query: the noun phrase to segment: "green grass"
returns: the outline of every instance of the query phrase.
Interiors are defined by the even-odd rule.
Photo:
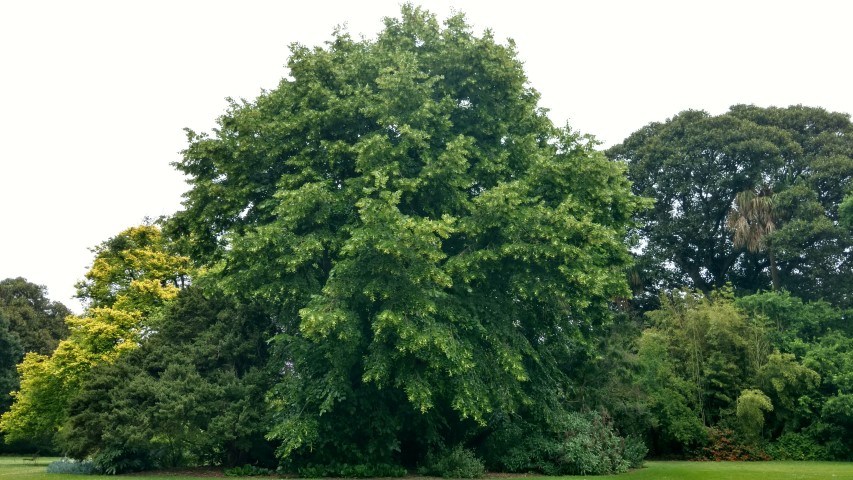
[[[647,462],[646,467],[623,475],[592,477],[582,477],[598,480],[612,479],[629,480],[814,480],[853,479],[853,463],[829,462],[800,462],[773,461],[769,462]],[[566,478],[582,478],[580,477],[562,477]]]
[[[646,467],[623,475],[592,477],[558,477],[568,479],[609,480],[613,479],[626,480],[816,480],[853,479],[853,463],[827,462],[777,462],[647,462]],[[62,474],[47,474],[45,470],[48,463],[59,459],[52,457],[40,458],[35,465],[23,460],[24,456],[0,456],[0,480],[115,480],[116,476],[86,476]],[[132,480],[182,480],[197,479],[198,477],[168,475],[154,476],[134,476],[125,478]]]

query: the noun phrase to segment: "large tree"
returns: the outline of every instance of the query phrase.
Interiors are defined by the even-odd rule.
[[[0,281],[0,314],[4,315],[10,323],[9,327],[18,337],[24,352],[34,352],[42,354],[48,354],[54,350],[60,340],[68,335],[68,329],[64,321],[67,316],[71,314],[70,310],[60,302],[52,301],[48,298],[46,288],[28,281],[23,278],[10,278]]]
[[[655,198],[655,207],[641,216],[643,247],[640,264],[647,267],[647,287],[670,288],[686,284],[707,292],[730,281],[737,287],[750,291],[781,286],[807,299],[826,298],[838,304],[850,304],[850,290],[843,287],[853,281],[853,238],[840,222],[839,207],[853,180],[853,126],[848,115],[811,107],[765,108],[738,104],[725,114],[714,116],[702,111],[685,111],[668,120],[647,125],[607,152],[610,157],[626,163],[635,193]]]
[[[26,352],[45,355],[53,351],[61,339],[65,338],[69,332],[64,320],[72,312],[61,303],[49,300],[46,288],[19,277],[0,280],[0,414],[6,412],[12,403],[11,393],[18,389],[20,380],[17,367]],[[0,433],[0,443],[3,443],[3,437]]]
[[[464,441],[467,432],[498,417],[560,404],[568,394],[572,366],[583,360],[587,340],[607,318],[610,300],[627,293],[624,268],[631,261],[623,242],[631,218],[642,202],[632,195],[622,167],[595,151],[593,141],[552,125],[528,84],[513,44],[499,45],[489,32],[476,37],[460,14],[441,23],[423,10],[404,5],[401,19],[386,18],[384,30],[374,39],[356,40],[339,30],[324,48],[292,47],[289,77],[254,101],[233,102],[212,136],[189,132],[190,144],[177,166],[190,179],[183,210],[174,216],[166,228],[228,293],[260,308],[279,325],[276,341],[278,384],[269,397],[277,418],[270,435],[282,442],[281,457],[347,462],[414,461],[431,445]]]
[[[21,377],[20,389],[12,393],[14,403],[9,411],[0,416],[0,428],[10,442],[38,439],[50,442],[67,417],[69,403],[80,391],[83,378],[94,365],[113,362],[124,353],[135,348],[155,327],[156,314],[177,294],[189,275],[189,259],[171,254],[157,226],[144,225],[125,230],[94,249],[96,255],[92,267],[79,287],[80,296],[90,304],[82,317],[68,316],[66,322],[71,333],[48,354],[28,352],[18,367]]]
[[[85,377],[78,395],[70,403],[68,420],[63,427],[60,445],[67,455],[82,459],[89,458],[103,471],[112,473],[173,467],[189,464],[211,464],[231,466],[260,462],[275,465],[272,443],[264,439],[268,426],[265,413],[264,394],[275,378],[274,372],[266,371],[271,322],[254,318],[251,311],[232,309],[222,295],[206,296],[197,289],[191,288],[183,291],[164,313],[156,329],[138,349],[129,352],[112,363],[100,363]]]

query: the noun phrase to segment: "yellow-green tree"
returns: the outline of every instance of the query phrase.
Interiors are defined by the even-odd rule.
[[[187,258],[169,253],[168,243],[156,226],[145,225],[127,229],[93,249],[95,257],[92,267],[78,287],[78,294],[88,305],[83,316],[67,316],[66,321],[71,333],[69,337],[61,342],[50,356],[29,352],[18,367],[21,378],[20,390],[12,393],[14,403],[10,410],[0,417],[0,429],[5,433],[7,442],[30,439],[51,439],[60,429],[67,413],[67,405],[79,391],[83,376],[95,365],[116,360],[126,351],[136,348],[149,331],[156,328],[156,319],[163,306],[176,297],[181,287],[187,283],[190,275],[190,263]]]

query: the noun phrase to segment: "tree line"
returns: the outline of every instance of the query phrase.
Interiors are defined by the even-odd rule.
[[[601,152],[593,138],[551,123],[529,84],[512,43],[499,44],[488,31],[478,36],[459,14],[440,23],[434,15],[406,4],[375,39],[355,39],[341,30],[323,47],[292,46],[287,79],[252,101],[232,101],[211,134],[188,131],[188,147],[175,167],[189,179],[182,210],[155,223],[129,228],[95,247],[93,266],[77,286],[86,311],[77,317],[22,278],[0,281],[0,393],[0,431],[8,448],[56,450],[109,474],[186,465],[251,466],[315,476],[390,476],[416,470],[429,475],[476,476],[487,470],[556,474],[615,473],[640,465],[646,455],[723,459],[851,459],[853,432],[853,326],[850,321],[853,250],[853,131],[849,115],[801,105],[778,109],[739,104],[720,116],[691,110],[643,127],[620,144]]]

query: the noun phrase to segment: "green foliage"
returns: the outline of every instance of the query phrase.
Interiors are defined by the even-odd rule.
[[[853,298],[844,286],[853,283],[853,233],[838,222],[848,207],[839,208],[853,181],[853,127],[849,115],[801,106],[762,108],[739,104],[718,117],[701,111],[684,111],[665,121],[650,123],[607,152],[609,157],[627,163],[635,193],[656,199],[655,208],[642,214],[639,234],[646,242],[639,264],[647,292],[689,285],[706,293],[731,281],[738,290],[752,291],[783,288],[806,300],[824,299],[836,305],[849,305]]]
[[[818,443],[816,439],[809,435],[804,433],[794,433],[790,432],[782,435],[775,441],[768,445],[766,449],[767,453],[775,460],[792,460],[805,461],[828,460],[830,457],[828,450],[823,446]]]
[[[785,292],[770,292],[734,299],[729,289],[707,296],[691,291],[677,291],[661,298],[661,308],[645,314],[651,324],[638,339],[638,359],[641,370],[637,378],[645,394],[646,410],[651,413],[649,427],[659,453],[685,453],[699,449],[708,442],[704,456],[708,458],[739,458],[743,456],[757,458],[765,441],[787,434],[807,433],[830,451],[830,455],[846,451],[851,425],[845,396],[853,386],[848,373],[853,361],[849,353],[851,338],[833,329],[845,326],[846,312],[821,301],[805,302]],[[713,438],[706,438],[707,427],[712,427]],[[732,429],[737,437],[725,432]]]
[[[548,475],[596,475],[620,473],[639,462],[642,449],[637,438],[627,442],[617,434],[610,419],[596,412],[582,413],[570,412],[553,419],[547,426],[532,425],[518,419],[500,424],[485,446],[487,464],[496,470],[518,473],[536,472]]]
[[[109,475],[113,475],[140,471],[151,470],[157,466],[156,460],[144,446],[138,445],[113,445],[100,450],[93,456],[91,460],[96,471]]]
[[[69,331],[64,321],[71,312],[62,303],[48,300],[46,288],[29,282],[22,278],[10,278],[0,281],[0,316],[4,316],[9,323],[9,330],[17,336],[24,353],[29,352],[35,352],[44,355],[50,354],[56,347],[59,341],[67,336]]]
[[[839,217],[841,225],[851,231],[853,231],[853,194],[848,194],[839,206]]]
[[[309,464],[299,468],[299,475],[303,478],[321,478],[328,477],[351,478],[371,478],[394,477],[404,477],[407,473],[406,469],[398,465],[380,463],[362,464],[349,464],[331,463],[321,465]]]
[[[164,305],[175,297],[179,290],[179,279],[187,275],[188,259],[164,252],[165,245],[158,227],[141,226],[125,230],[95,249],[96,258],[81,291],[92,293],[91,304],[83,317],[67,316],[66,321],[71,332],[69,337],[60,342],[50,356],[29,352],[18,367],[21,378],[20,390],[13,393],[14,402],[10,410],[0,417],[0,428],[6,435],[6,441],[38,439],[51,442],[68,415],[68,407],[74,397],[81,392],[82,379],[93,366],[113,362],[123,354],[136,348],[153,327],[153,320]]]
[[[4,315],[0,310],[0,412],[5,412],[11,403],[11,398],[8,393],[17,388],[19,380],[16,370],[16,365],[20,360],[23,351],[18,336],[12,333],[10,329],[10,324]]]
[[[767,292],[741,297],[736,300],[736,306],[752,318],[767,318],[770,338],[774,347],[786,353],[803,353],[799,346],[804,342],[812,342],[833,330],[845,331],[849,334],[853,333],[853,326],[846,319],[845,311],[822,300],[806,302],[786,291],[779,292]]]
[[[810,399],[815,397],[816,389],[820,382],[820,375],[813,370],[801,364],[793,354],[785,354],[777,352],[769,356],[766,363],[757,374],[756,384],[773,399],[773,403],[777,408],[777,413],[784,414],[789,422],[798,417],[809,417],[812,413]],[[782,417],[779,421],[784,421],[787,419]]]
[[[253,465],[247,464],[242,466],[227,468],[223,472],[227,476],[237,477],[256,476],[268,476],[274,473],[271,469],[260,467]]]
[[[705,441],[704,426],[718,422],[722,417],[725,409],[732,407],[741,390],[747,387],[750,370],[750,352],[754,350],[753,342],[760,341],[761,335],[746,335],[755,327],[735,308],[730,290],[717,291],[709,298],[697,292],[682,290],[661,298],[661,309],[646,313],[651,326],[640,337],[639,358],[644,371],[641,381],[649,396],[655,423],[665,436],[689,448],[696,447]]]
[[[703,444],[706,440],[706,434],[701,417],[697,414],[696,403],[697,396],[695,385],[690,382],[681,374],[679,366],[670,355],[666,337],[654,330],[645,331],[639,341],[639,360],[642,371],[638,380],[647,396],[648,410],[652,416],[650,423],[664,442],[682,445],[688,448]]]
[[[631,260],[623,241],[633,213],[645,203],[632,195],[622,167],[595,151],[593,140],[553,126],[537,103],[539,95],[529,87],[513,44],[501,45],[488,33],[476,37],[460,14],[441,23],[426,11],[406,5],[400,18],[385,18],[385,29],[374,39],[357,40],[340,31],[322,48],[293,47],[288,64],[291,76],[252,102],[233,103],[212,136],[189,132],[189,144],[178,166],[192,185],[183,207],[165,226],[196,262],[206,265],[225,293],[264,312],[279,325],[274,343],[281,375],[269,398],[276,417],[268,438],[281,442],[279,456],[301,463],[416,463],[433,445],[457,443],[447,438],[484,427],[496,412],[513,412],[565,388],[575,357],[609,320],[611,299],[628,294],[623,272]]]
[[[33,284],[20,277],[0,280],[0,414],[5,414],[9,409],[13,401],[13,393],[20,388],[20,378],[17,366],[27,352],[40,355],[50,354],[56,347],[59,341],[68,335],[68,328],[63,320],[71,313],[62,303],[50,301],[47,297],[45,287]],[[0,451],[6,441],[14,443],[13,448],[17,447],[26,450],[33,448],[49,448],[44,439],[34,435],[26,437],[5,436],[0,432]]]
[[[144,345],[112,363],[98,366],[86,377],[79,395],[71,402],[68,420],[63,429],[62,446],[74,458],[94,457],[102,468],[120,473],[132,469],[203,464],[235,466],[249,462],[271,465],[272,448],[263,438],[269,425],[263,398],[273,375],[266,369],[269,324],[247,311],[237,312],[225,301],[207,297],[197,289],[190,289],[183,292],[166,311],[159,322],[159,331],[151,333]]]
[[[69,474],[92,475],[99,473],[92,461],[79,461],[66,458],[62,459],[49,463],[46,469],[47,473],[56,474]]]
[[[466,449],[460,445],[426,456],[425,465],[418,469],[418,474],[429,476],[438,476],[446,478],[481,478],[485,473],[485,467],[482,461],[475,455],[473,451]]]
[[[628,465],[628,467],[634,469],[643,467],[646,458],[649,452],[649,450],[645,443],[641,438],[629,434],[624,440],[623,456]]]
[[[773,405],[769,397],[760,390],[756,389],[747,389],[742,391],[736,402],[736,414],[742,435],[754,444],[761,438],[762,428],[765,422],[764,414],[773,410]]]

